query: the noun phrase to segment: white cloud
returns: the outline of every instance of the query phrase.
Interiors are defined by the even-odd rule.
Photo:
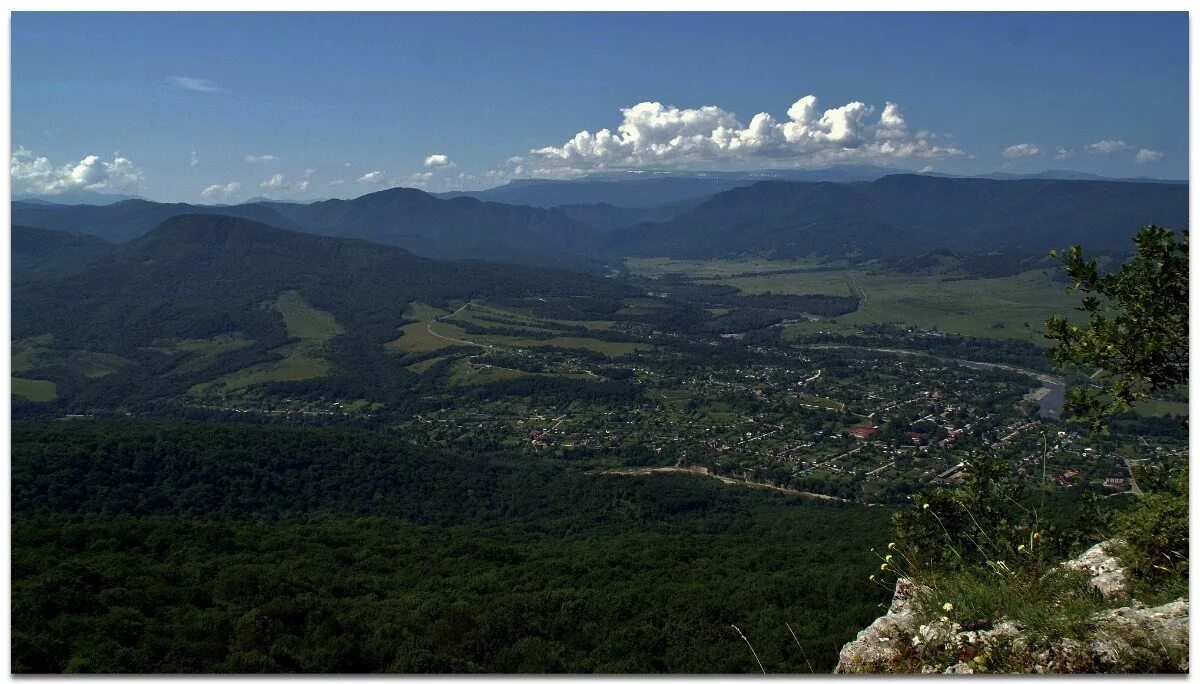
[[[1054,160],[1063,160],[1073,158],[1075,155],[1075,151],[1064,147],[1060,146],[1055,149]]]
[[[1026,157],[1034,156],[1041,154],[1042,150],[1032,143],[1019,143],[1005,148],[1002,152],[1002,156],[1009,158]]]
[[[201,195],[207,199],[218,201],[227,201],[237,194],[240,189],[240,183],[236,181],[231,181],[225,184],[214,184],[202,189]]]
[[[282,173],[277,173],[262,183],[260,184],[260,188],[271,195],[300,195],[307,191],[309,186],[309,180],[307,180],[307,173],[304,179],[297,181],[288,181]]]
[[[1091,154],[1107,154],[1127,150],[1131,147],[1122,140],[1114,140],[1106,139],[1087,145],[1084,149]]]
[[[339,186],[345,184],[346,181],[343,179],[336,179],[334,180],[329,182],[328,185],[333,186]]]
[[[141,183],[143,176],[130,160],[115,153],[111,161],[105,161],[96,155],[88,155],[78,162],[56,167],[45,157],[36,157],[31,151],[19,146],[13,153],[10,162],[10,173],[13,194],[58,194],[71,190],[113,190],[134,187]]]
[[[409,187],[425,189],[429,188],[430,184],[434,177],[433,172],[422,172],[411,174],[399,181],[399,185],[405,187]]]
[[[171,76],[167,78],[168,83],[182,89],[199,92],[221,92],[222,90],[216,82],[210,80],[180,76]]]
[[[823,111],[818,107],[816,97],[809,95],[794,102],[781,122],[768,113],[757,113],[744,128],[734,113],[715,106],[686,109],[646,101],[621,110],[623,118],[615,133],[606,128],[595,132],[582,131],[561,145],[534,149],[526,156],[509,159],[515,175],[560,177],[593,170],[623,168],[693,168],[720,165],[727,167],[816,167],[845,162],[891,161],[899,159],[939,159],[964,155],[963,150],[934,143],[935,136],[922,130],[912,135],[898,104],[887,102],[878,117],[873,116],[876,108],[858,101]]]
[[[198,164],[198,158],[196,150],[191,150],[190,157],[189,166],[194,167]]]
[[[449,168],[456,166],[451,162],[449,161],[447,155],[441,154],[432,154],[425,158],[423,165],[430,168],[445,167]]]
[[[1163,152],[1147,149],[1140,149],[1135,156],[1135,162],[1141,164],[1158,161],[1163,157]]]
[[[371,171],[357,179],[358,183],[366,185],[379,185],[385,183],[387,180],[383,171]]]
[[[246,155],[243,160],[248,163],[263,164],[267,164],[278,161],[279,157],[270,154],[258,155],[260,156],[250,155]]]

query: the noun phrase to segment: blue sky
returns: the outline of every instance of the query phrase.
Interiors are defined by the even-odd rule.
[[[14,13],[12,23],[12,168],[15,193],[89,188],[176,201],[239,201],[255,196],[303,199],[357,195],[394,184],[440,189],[493,186],[515,177],[571,177],[599,170],[807,168],[853,163],[964,173],[1065,168],[1116,176],[1186,177],[1188,148],[1187,18],[1185,14],[932,14],[799,13],[793,14],[166,14]]]

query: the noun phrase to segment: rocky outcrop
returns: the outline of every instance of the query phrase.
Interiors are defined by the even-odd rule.
[[[1086,638],[1031,639],[1025,625],[1005,619],[970,630],[946,617],[930,621],[917,604],[923,588],[903,578],[897,582],[890,610],[842,647],[835,673],[935,673],[958,674],[1019,672],[1041,673],[1158,672],[1166,671],[1187,672],[1189,667],[1188,637],[1189,601],[1185,598],[1152,608],[1138,602],[1097,612],[1086,620]],[[1128,595],[1123,568],[1111,554],[1115,541],[1097,545],[1062,566],[1090,574],[1090,584],[1114,602]]]
[[[1110,540],[1094,545],[1077,558],[1064,563],[1064,567],[1083,571],[1091,576],[1090,584],[1107,597],[1114,597],[1125,593],[1127,589],[1125,574],[1117,559],[1111,553],[1119,546],[1120,542]]]

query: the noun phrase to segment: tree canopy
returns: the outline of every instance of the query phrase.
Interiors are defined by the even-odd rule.
[[[1082,247],[1074,244],[1065,255],[1053,250],[1050,255],[1063,263],[1075,289],[1086,294],[1077,310],[1088,313],[1087,323],[1077,326],[1060,314],[1047,319],[1045,336],[1058,343],[1049,354],[1058,365],[1098,369],[1099,387],[1075,386],[1068,393],[1066,408],[1077,420],[1088,421],[1094,429],[1103,430],[1105,419],[1129,410],[1132,404],[1188,381],[1188,231],[1177,237],[1174,231],[1151,224],[1132,237],[1137,253],[1118,270],[1102,274],[1095,259],[1086,259]]]

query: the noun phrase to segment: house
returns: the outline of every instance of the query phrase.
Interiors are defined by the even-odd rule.
[[[872,426],[860,426],[849,429],[846,433],[857,439],[867,439],[879,432],[880,428]]]
[[[1128,488],[1128,483],[1126,477],[1110,476],[1105,479],[1104,484],[1105,487],[1113,489],[1124,489]]]

